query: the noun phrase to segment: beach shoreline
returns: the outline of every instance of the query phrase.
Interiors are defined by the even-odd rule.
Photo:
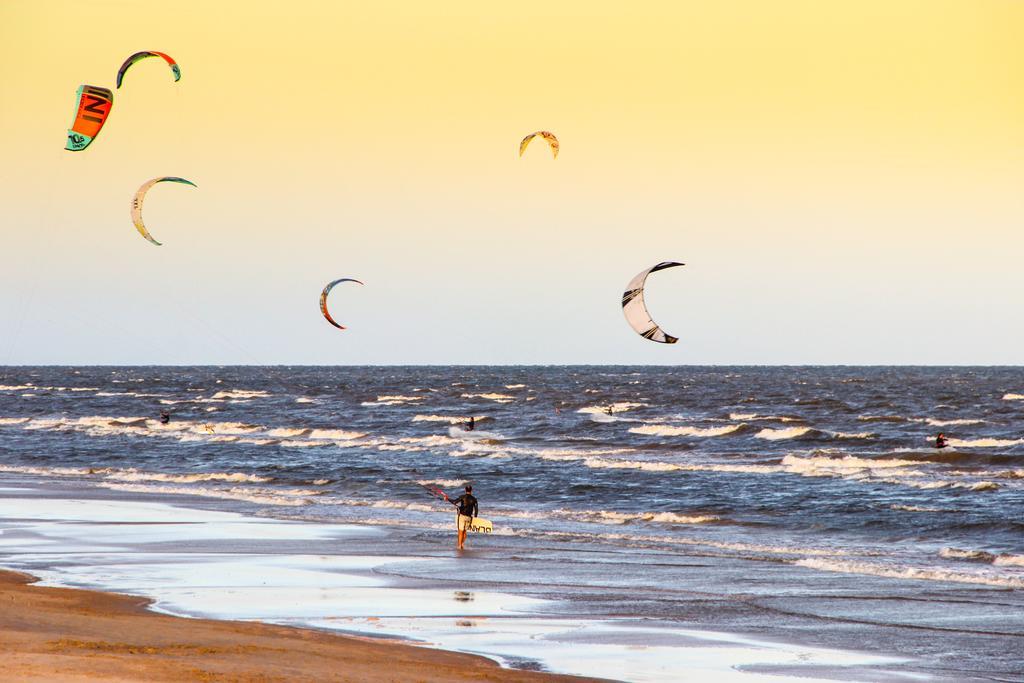
[[[337,681],[439,681],[466,680],[524,682],[593,681],[597,679],[504,668],[489,658],[396,641],[263,623],[170,616],[150,609],[152,599],[92,590],[37,585],[37,576],[0,568],[0,628],[5,680],[91,680],[112,681],[135,680],[170,681],[184,680]]]
[[[860,651],[816,647],[807,643],[622,616],[617,618],[576,612],[571,602],[508,592],[464,575],[494,561],[494,551],[478,550],[465,556],[405,547],[411,538],[400,530],[279,520],[216,509],[174,496],[129,494],[75,485],[66,487],[20,478],[0,487],[0,567],[6,572],[0,604],[23,605],[0,618],[0,631],[18,635],[2,645],[17,658],[13,675],[50,680],[125,680],[124,673],[138,659],[153,671],[131,671],[128,680],[493,680],[497,681],[570,680],[675,681],[684,670],[696,680],[835,681],[871,671],[876,680],[903,680],[891,667],[906,660]],[[374,679],[377,660],[386,661],[388,673]],[[300,656],[310,639],[315,640],[314,658]],[[405,668],[392,670],[392,658]]]

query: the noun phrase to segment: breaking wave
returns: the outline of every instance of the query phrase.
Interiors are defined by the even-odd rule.
[[[607,414],[610,407],[613,414],[617,412],[623,412],[637,408],[646,406],[647,404],[636,402],[623,401],[604,405],[590,406],[584,407],[577,410],[578,413],[589,414]]]
[[[950,447],[967,448],[994,448],[1009,447],[1024,444],[1024,439],[1001,439],[991,438],[969,439],[959,439],[951,438],[947,440]]]
[[[631,428],[627,431],[636,434],[658,436],[686,436],[711,437],[728,435],[740,430],[746,425],[739,424],[720,427],[706,428],[693,427],[689,426],[677,427],[662,425],[645,425]]]
[[[982,424],[986,421],[979,419],[955,419],[945,420],[930,418],[925,418],[925,422],[930,425],[935,426],[973,425]]]
[[[460,397],[465,398],[472,399],[476,398],[489,400],[501,403],[507,403],[515,400],[515,397],[511,395],[498,393],[463,393]]]
[[[1014,588],[1024,588],[1024,578],[1001,576],[984,573],[971,573],[934,568],[904,567],[886,566],[872,563],[818,558],[805,558],[794,562],[795,565],[816,570],[902,579],[975,584]]]
[[[239,399],[243,400],[268,397],[270,396],[269,392],[258,390],[228,390],[226,391],[220,391],[211,396],[212,399],[217,400]]]
[[[277,489],[250,487],[226,487],[222,488],[139,484],[107,482],[100,482],[100,486],[113,490],[129,492],[197,496],[249,502],[261,505],[280,506],[301,506],[309,504],[308,497],[319,495],[320,491],[296,489]]]
[[[805,435],[812,431],[812,427],[792,427],[780,429],[765,428],[758,432],[755,436],[757,438],[775,441],[780,440],[797,438]]]

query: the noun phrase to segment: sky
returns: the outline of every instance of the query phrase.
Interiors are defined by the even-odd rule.
[[[747,0],[444,2],[172,2],[0,0],[0,207],[0,364],[1024,364],[1024,49],[1024,3],[1019,0]],[[121,61],[138,50],[166,51],[181,65],[179,83],[160,59],[143,60],[129,69],[104,129],[89,148],[76,154],[62,149],[81,83],[112,88]],[[680,342],[655,344],[632,333],[620,311],[621,290],[635,273],[666,259],[687,264],[650,276],[646,299],[654,319]],[[146,198],[146,225],[163,246],[152,246],[134,230],[128,203],[142,182],[163,175],[186,177],[198,185],[158,184]],[[349,329],[340,332],[319,316],[318,297],[325,283],[344,276],[362,280],[331,292],[331,314]],[[519,159],[519,139],[543,128],[562,141],[557,161],[537,142]]]

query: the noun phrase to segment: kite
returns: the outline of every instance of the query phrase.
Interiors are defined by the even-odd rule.
[[[71,151],[80,151],[85,149],[95,138],[103,126],[112,108],[113,94],[109,89],[95,86],[83,85],[78,88],[76,95],[77,103],[76,115],[72,128],[68,130],[65,149]]]
[[[140,51],[130,56],[121,66],[118,71],[116,81],[116,88],[121,88],[123,78],[126,72],[132,65],[141,60],[150,57],[161,57],[167,62],[171,69],[176,83],[181,77],[181,73],[180,68],[173,58],[164,53],[155,51]]]
[[[686,264],[676,262],[662,262],[637,274],[628,284],[622,298],[622,304],[623,312],[629,325],[639,334],[646,339],[660,343],[673,344],[677,342],[678,338],[667,334],[652,320],[647,310],[644,300],[644,289],[645,281],[649,274],[661,270]]]
[[[189,185],[193,187],[198,187],[193,183],[186,179],[178,177],[160,177],[148,181],[141,186],[135,194],[132,200],[131,207],[131,214],[132,222],[143,237],[155,245],[161,246],[161,243],[155,240],[145,227],[142,216],[143,203],[147,192],[154,185],[161,182],[175,182]]]
[[[349,278],[343,278],[333,281],[326,285],[321,294],[320,299],[320,309],[322,314],[328,322],[339,329],[347,329],[335,321],[331,316],[327,307],[327,299],[328,295],[335,285],[344,282],[354,282],[363,285],[361,281]]]
[[[546,131],[537,131],[526,136],[520,143],[519,154],[521,158],[532,139],[539,135],[547,141],[551,149],[554,158],[557,158],[560,146],[557,138],[553,133]]]

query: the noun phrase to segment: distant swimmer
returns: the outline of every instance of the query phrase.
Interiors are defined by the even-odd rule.
[[[161,411],[159,420],[161,424],[169,424],[170,420],[170,414],[166,411]]]
[[[467,531],[472,523],[474,517],[478,516],[478,501],[472,494],[472,486],[468,484],[465,487],[465,493],[455,500],[452,500],[445,496],[446,500],[456,506],[458,511],[457,518],[457,549],[462,550],[464,547]]]
[[[465,431],[473,431],[475,428],[475,416],[470,416],[468,421],[465,427]]]
[[[935,444],[935,448],[940,449],[947,447],[948,441],[943,433],[939,433],[936,439]]]
[[[608,415],[612,415],[614,410],[614,409],[613,405],[608,405],[610,406],[607,406],[605,411]]]

